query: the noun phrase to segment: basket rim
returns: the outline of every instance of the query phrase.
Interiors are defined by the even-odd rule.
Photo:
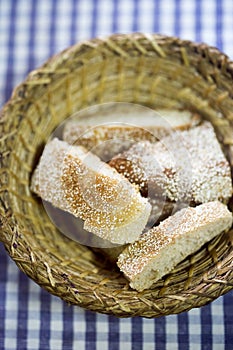
[[[95,50],[98,46],[106,42],[111,43],[125,41],[129,40],[138,41],[145,39],[151,41],[155,41],[157,45],[177,45],[178,47],[189,46],[197,50],[202,54],[217,55],[217,61],[212,63],[216,65],[224,63],[233,77],[233,60],[230,59],[228,55],[221,51],[216,47],[203,42],[197,42],[190,40],[158,33],[150,33],[135,32],[124,34],[118,33],[103,37],[98,37],[80,41],[49,57],[43,64],[29,72],[23,81],[13,88],[11,96],[2,107],[0,111],[0,120],[4,117],[14,100],[18,101],[23,98],[20,94],[22,86],[28,82],[35,80],[35,76],[51,66],[55,69],[63,64],[63,61],[67,60],[69,54],[85,47]]]

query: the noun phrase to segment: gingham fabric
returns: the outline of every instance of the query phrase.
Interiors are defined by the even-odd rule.
[[[156,32],[204,42],[216,46],[233,58],[233,0],[141,0],[31,0],[0,0],[0,106],[9,98],[13,88],[24,79],[28,72],[42,64],[51,55],[78,41],[97,36],[105,36],[114,32],[128,33],[133,31]],[[204,307],[177,315],[173,315],[152,320],[140,318],[128,319],[119,319],[86,311],[80,308],[68,306],[59,299],[47,293],[21,273],[5,252],[4,248],[0,243],[0,350],[45,350],[49,349],[82,350],[154,350],[211,350],[233,350],[233,291]]]

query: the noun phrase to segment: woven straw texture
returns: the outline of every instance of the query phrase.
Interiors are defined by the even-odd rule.
[[[114,266],[110,268],[107,262],[88,248],[68,239],[57,230],[48,217],[41,203],[32,194],[29,188],[31,175],[45,144],[53,130],[70,115],[88,106],[106,102],[131,102],[155,108],[183,108],[198,112],[214,125],[219,139],[233,167],[233,63],[215,48],[180,40],[176,38],[156,35],[131,34],[129,35],[114,35],[106,39],[96,39],[77,44],[49,60],[44,66],[32,72],[22,84],[16,88],[10,100],[2,111],[0,120],[1,162],[1,180],[0,197],[1,231],[0,236],[9,254],[21,270],[42,287],[71,304],[75,304],[98,312],[112,314],[121,317],[137,316],[154,317],[186,311],[194,307],[199,307],[211,301],[230,290],[233,285],[233,231],[222,234],[177,266],[175,270],[155,284],[152,289],[139,293],[129,288],[128,283]]]

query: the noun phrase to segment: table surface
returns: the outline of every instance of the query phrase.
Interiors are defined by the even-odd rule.
[[[227,0],[156,0],[113,0],[31,0],[0,0],[0,107],[10,96],[13,88],[24,79],[28,72],[42,64],[47,58],[78,41],[97,36],[105,36],[114,32],[130,33],[134,31],[151,32],[158,32],[196,41],[203,41],[220,49],[233,58],[233,0]],[[230,292],[208,305],[179,315],[173,315],[152,320],[142,318],[122,319],[90,312],[77,307],[72,307],[43,290],[21,272],[7,255],[2,244],[0,244],[0,350],[71,349],[109,350],[128,349],[144,349],[173,350],[177,349],[210,350],[233,349],[233,293]]]

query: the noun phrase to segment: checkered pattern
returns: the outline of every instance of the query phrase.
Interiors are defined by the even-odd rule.
[[[0,0],[0,107],[9,98],[13,88],[24,79],[28,72],[41,64],[51,55],[80,40],[96,36],[105,36],[114,32],[128,33],[134,31],[159,32],[197,41],[202,41],[220,48],[231,57],[233,57],[233,0],[225,0],[103,0]],[[70,307],[41,289],[18,270],[16,266],[7,256],[2,245],[0,243],[0,350],[35,350],[39,349],[66,350],[123,350],[127,349],[140,350],[176,350],[210,350],[233,350],[233,293],[231,292],[212,303],[200,309],[194,309],[187,313],[151,320],[139,318],[131,319],[123,319],[97,314],[75,307]]]

